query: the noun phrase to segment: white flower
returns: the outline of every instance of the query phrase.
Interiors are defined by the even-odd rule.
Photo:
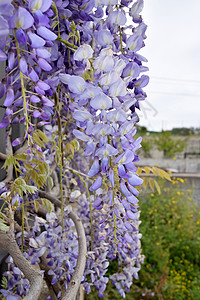
[[[90,45],[86,44],[81,45],[75,52],[74,55],[74,60],[80,61],[85,59],[89,59],[92,58],[94,50],[92,49]]]

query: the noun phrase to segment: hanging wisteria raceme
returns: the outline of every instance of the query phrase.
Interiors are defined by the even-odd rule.
[[[141,251],[139,227],[139,206],[137,197],[142,180],[137,174],[137,151],[141,146],[141,137],[136,138],[136,124],[139,120],[137,113],[141,101],[145,100],[147,94],[142,90],[148,83],[148,76],[142,74],[149,69],[142,64],[148,61],[138,53],[144,45],[146,27],[141,16],[144,0],[73,0],[69,1],[55,0],[20,0],[12,1],[0,1],[0,61],[6,61],[6,75],[0,84],[0,98],[4,97],[3,106],[5,110],[3,118],[0,123],[0,128],[10,128],[20,123],[25,125],[24,135],[12,140],[12,147],[22,145],[23,152],[18,150],[18,164],[14,165],[17,177],[22,178],[27,185],[39,189],[46,187],[49,193],[57,191],[54,195],[61,198],[61,212],[49,211],[45,218],[36,216],[39,211],[38,192],[31,196],[29,201],[17,192],[12,191],[13,185],[2,183],[1,190],[5,201],[11,201],[12,211],[21,211],[23,219],[24,205],[34,225],[30,231],[23,223],[22,233],[15,235],[20,247],[24,248],[24,256],[34,264],[41,264],[42,258],[46,254],[48,273],[51,278],[51,286],[58,285],[54,290],[58,299],[62,297],[62,290],[66,290],[72,278],[78,255],[78,246],[73,227],[64,208],[71,201],[84,225],[87,242],[88,255],[82,282],[87,294],[94,285],[99,292],[99,297],[103,297],[107,282],[111,280],[123,298],[129,290],[134,278],[137,279],[143,258]],[[12,296],[17,299],[27,293],[29,286],[26,280],[21,280],[22,272],[10,262],[9,271],[4,275],[10,278],[6,288],[0,290],[5,297]],[[114,262],[118,265],[119,271],[107,276],[108,266]],[[11,192],[10,198],[4,196],[6,192]]]

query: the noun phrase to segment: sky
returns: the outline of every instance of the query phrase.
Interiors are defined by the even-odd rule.
[[[163,130],[169,130],[175,127],[200,127],[200,0],[144,0],[144,8],[142,14],[144,22],[147,24],[148,28],[146,32],[147,38],[145,41],[145,46],[139,53],[149,59],[146,64],[149,68],[150,83],[143,89],[147,94],[147,100],[141,104],[140,121],[140,126],[145,126],[150,130],[158,131]]]

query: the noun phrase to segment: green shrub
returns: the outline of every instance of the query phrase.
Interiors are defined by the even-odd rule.
[[[155,138],[155,144],[158,150],[163,152],[164,157],[167,158],[173,157],[176,153],[181,152],[183,152],[186,142],[185,141],[181,139],[177,139],[175,140],[171,138],[171,132],[169,131],[162,131],[162,132],[159,136]]]
[[[140,279],[137,285],[141,288],[141,291],[146,288],[149,294],[155,294],[154,299],[199,299],[200,287],[199,289],[200,279],[200,215],[196,204],[191,201],[191,191],[183,191],[184,184],[183,179],[174,179],[172,184],[165,188],[163,184],[161,195],[147,193],[141,203],[141,217],[142,223],[140,226],[140,230],[143,235],[142,242],[142,246],[143,252],[146,258],[140,274]]]
[[[140,196],[141,218],[142,222],[140,226],[140,231],[143,235],[142,240],[142,247],[145,257],[145,261],[139,274],[139,280],[134,282],[129,293],[125,296],[127,300],[144,299],[156,299],[177,300],[200,299],[200,215],[199,210],[196,204],[192,202],[191,191],[183,189],[185,185],[183,179],[179,178],[173,180],[171,184],[159,183],[161,187],[162,191],[161,195],[150,193],[152,192],[143,191]],[[113,286],[109,284],[104,297],[105,300],[118,300],[122,299]],[[95,292],[85,299],[99,299]]]

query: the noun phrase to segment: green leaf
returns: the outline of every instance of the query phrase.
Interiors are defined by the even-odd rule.
[[[33,134],[33,139],[35,143],[41,147],[44,147],[44,144],[38,133],[38,131],[34,131]]]
[[[31,164],[27,163],[24,163],[24,167],[29,171],[33,169],[31,168],[33,168]]]
[[[37,200],[34,200],[34,206],[35,212],[38,212],[39,206],[39,204]]]
[[[145,167],[142,169],[144,169],[147,175],[151,172],[151,168],[149,167]]]
[[[14,182],[12,188],[12,193],[14,194],[18,193],[22,198],[24,192],[26,195],[27,193],[32,194],[36,192],[37,191],[37,187],[29,185],[27,185],[24,179],[20,177],[18,177]]]
[[[169,174],[162,169],[159,169],[159,175],[163,178],[167,179],[167,180],[171,181],[171,178]]]
[[[149,185],[152,191],[154,191],[154,180],[151,178],[149,178]]]
[[[15,163],[15,157],[9,154],[7,157],[5,162],[2,168],[5,169],[7,168],[5,167],[10,167],[14,165]]]
[[[74,33],[76,29],[76,27],[75,22],[73,20],[70,27],[70,28]]]
[[[9,226],[8,226],[5,224],[4,223],[2,219],[0,219],[0,229],[1,231],[5,231],[5,232],[9,230]]]
[[[158,169],[154,167],[152,167],[152,171],[155,176],[157,176],[159,173],[160,172],[156,170]]]
[[[161,195],[161,190],[159,185],[157,181],[155,180],[154,179],[154,184],[159,195]]]
[[[136,172],[139,176],[142,172],[142,168],[138,167]]]
[[[54,184],[53,180],[51,176],[47,176],[49,177],[47,178],[50,189],[52,189],[54,185]]]
[[[26,161],[27,159],[26,155],[22,153],[18,154],[17,154],[13,157],[16,159],[22,161]]]
[[[4,289],[7,289],[7,278],[3,276],[1,283],[1,287]],[[5,297],[5,299],[6,299],[6,298]]]
[[[148,183],[148,179],[146,177],[144,178],[143,179],[143,185],[146,190],[146,188]]]
[[[37,133],[40,138],[44,143],[48,143],[48,138],[45,133],[40,130],[37,130]]]
[[[48,213],[52,213],[51,212],[53,208],[53,206],[51,202],[47,199],[45,199],[45,205]]]

